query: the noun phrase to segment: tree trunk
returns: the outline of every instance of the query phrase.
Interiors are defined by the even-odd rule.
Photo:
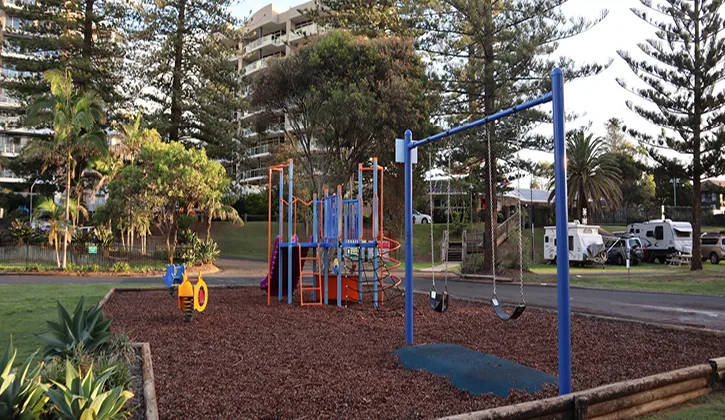
[[[70,203],[71,172],[71,156],[70,151],[67,155],[66,193],[65,202],[65,225],[64,229],[63,252],[62,269],[65,270],[67,266],[67,247],[69,239],[69,231],[70,209],[69,207]]]
[[[57,238],[56,239],[54,242],[54,247],[56,259],[56,263],[58,268],[61,268],[60,254],[59,251],[59,244]]]
[[[696,15],[694,32],[695,60],[696,65],[694,71],[694,108],[693,147],[693,196],[692,215],[693,225],[691,271],[703,270],[701,255],[701,246],[700,242],[701,230],[701,178],[702,174],[701,153],[702,95],[703,97],[702,79],[698,65],[703,62],[701,55],[701,43],[705,42],[701,36],[700,21],[702,17],[700,8],[701,4],[700,0],[695,0],[694,5],[694,11]]]
[[[496,138],[495,124],[487,124],[487,143],[489,138],[491,143],[486,145],[490,148],[490,157],[487,152],[484,160],[486,169],[484,194],[488,210],[485,214],[484,240],[486,245],[484,249],[484,271],[488,272],[493,270],[495,266],[495,251],[497,247],[497,240],[496,236],[497,226],[496,178],[497,170],[495,149],[493,145]],[[485,0],[483,13],[484,39],[484,114],[489,116],[495,112],[494,92],[496,88],[496,84],[494,76],[494,64],[493,35],[494,34],[492,4],[491,0]]]
[[[210,230],[211,230],[212,222],[212,216],[211,211],[208,216],[207,227],[206,238],[207,242],[211,239]]]
[[[185,29],[185,16],[186,0],[179,1],[179,20],[176,35],[174,56],[174,69],[172,77],[171,121],[169,135],[170,140],[174,141],[178,141],[180,136],[180,126],[182,117],[181,100],[182,93],[181,90],[183,74],[182,71],[183,49],[183,44]]]

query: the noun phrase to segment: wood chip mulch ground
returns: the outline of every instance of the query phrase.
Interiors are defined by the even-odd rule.
[[[104,308],[115,332],[126,331],[134,341],[151,342],[151,347],[160,415],[161,419],[275,419],[279,418],[392,419],[433,418],[557,395],[555,388],[534,396],[516,392],[504,399],[489,395],[472,396],[455,388],[444,378],[402,368],[391,353],[404,344],[404,320],[393,312],[377,313],[369,308],[303,307],[275,303],[268,308],[265,295],[255,288],[211,289],[207,310],[186,324],[173,298],[165,291],[124,292],[114,294]],[[644,325],[576,317],[572,319],[573,381],[575,391],[707,362],[710,357],[725,356],[725,338],[716,338],[710,335],[669,330]],[[438,342],[457,344],[505,358],[557,376],[557,320],[555,314],[529,309],[517,321],[501,322],[487,305],[452,300],[449,313],[441,314],[427,310],[427,296],[416,296],[415,335],[417,345]]]

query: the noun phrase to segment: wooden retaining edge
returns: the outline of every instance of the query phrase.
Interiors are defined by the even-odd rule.
[[[580,398],[587,405],[586,414],[589,418],[608,418],[613,413],[639,406],[644,405],[653,401],[664,400],[668,400],[672,397],[696,391],[709,390],[706,377],[701,378],[692,379],[644,391],[591,405],[585,398]]]
[[[158,410],[158,406],[155,391],[155,384],[150,346],[146,341],[142,343],[133,343],[132,346],[140,349],[142,358],[142,370],[143,388],[144,400],[146,408],[145,412],[147,420],[159,420]]]
[[[443,418],[442,420],[485,420],[508,419],[517,419],[526,420],[541,417],[560,417],[572,412],[574,408],[574,402],[571,394],[566,395],[501,407],[475,412],[466,413]]]
[[[103,307],[115,292],[116,290],[116,288],[111,288],[107,294],[102,298],[98,305],[99,307]]]
[[[446,417],[447,420],[494,419],[530,419],[535,417],[625,419],[655,411],[695,399],[712,391],[707,382],[713,370],[710,364],[703,364],[642,378],[625,381],[552,398]],[[713,359],[716,365],[721,360],[725,363],[724,359]]]
[[[151,350],[149,342],[131,343],[134,348],[139,348],[141,352],[142,364],[142,374],[144,401],[146,407],[145,411],[147,420],[158,420],[158,406],[155,391],[155,383],[153,371]],[[126,289],[113,287],[109,291],[99,303],[99,307],[103,307],[115,292],[126,290]],[[166,288],[160,288],[160,290],[169,290]],[[146,290],[142,288],[137,288],[140,290]]]
[[[629,419],[658,411],[675,406],[683,404],[706,395],[712,391],[709,387],[700,389],[647,402],[643,404],[635,406],[599,417],[596,417],[597,420],[612,420]]]

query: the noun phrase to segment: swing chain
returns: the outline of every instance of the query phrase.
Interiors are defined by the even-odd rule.
[[[429,204],[431,216],[430,230],[431,252],[431,268],[433,288],[437,292],[436,288],[435,279],[435,262],[434,229],[432,219],[434,215],[433,191],[432,180],[429,180]],[[433,167],[433,161],[432,157],[433,153],[432,150],[429,156],[429,171],[432,171]]]
[[[518,198],[517,203],[518,219],[519,242],[518,240],[519,256],[519,272],[520,294],[520,304],[525,305],[523,285],[523,245],[522,241],[523,235],[523,222],[522,224],[523,216],[521,202],[521,174],[517,173],[517,192]],[[516,150],[520,152],[520,141],[517,135],[516,140]],[[521,161],[519,156],[516,157],[519,159],[518,167],[521,168]]]
[[[450,137],[448,140],[448,169],[447,192],[447,212],[446,229],[448,233],[448,242],[446,246],[445,267],[444,278],[445,290],[447,293],[448,271],[449,250],[450,242],[450,220],[451,206],[450,202],[451,192],[451,181],[452,173],[451,168],[452,166],[451,161],[452,151]]]
[[[491,139],[489,127],[487,124],[486,127],[488,160],[488,164],[489,186],[489,201],[486,203],[489,208],[490,226],[487,226],[490,232],[491,239],[492,271],[493,293],[494,298],[496,298],[496,251],[495,247],[496,237],[496,233],[493,228],[494,224],[495,210],[493,205],[493,183],[495,182],[492,168],[491,155]]]

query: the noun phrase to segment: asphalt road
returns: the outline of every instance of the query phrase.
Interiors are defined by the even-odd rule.
[[[704,328],[725,331],[725,297],[702,295],[572,288],[570,294],[572,311],[578,313],[600,315],[666,324]],[[98,284],[152,284],[163,285],[160,277],[88,277],[66,276],[41,276],[23,275],[21,276],[0,276],[0,284],[45,284],[49,283]],[[258,285],[266,270],[266,263],[229,259],[223,259],[219,265],[225,269],[219,273],[204,275],[205,280],[210,284]],[[455,300],[457,296],[469,299],[489,300],[492,293],[492,284],[451,281],[448,285],[451,301],[451,310],[455,310]],[[529,306],[555,310],[557,306],[557,290],[555,286],[524,285],[525,300]],[[504,303],[515,304],[519,299],[519,284],[499,283],[497,289],[499,299]],[[414,278],[414,291],[428,292],[431,288],[431,281],[428,276]],[[438,281],[439,292],[443,285]]]

